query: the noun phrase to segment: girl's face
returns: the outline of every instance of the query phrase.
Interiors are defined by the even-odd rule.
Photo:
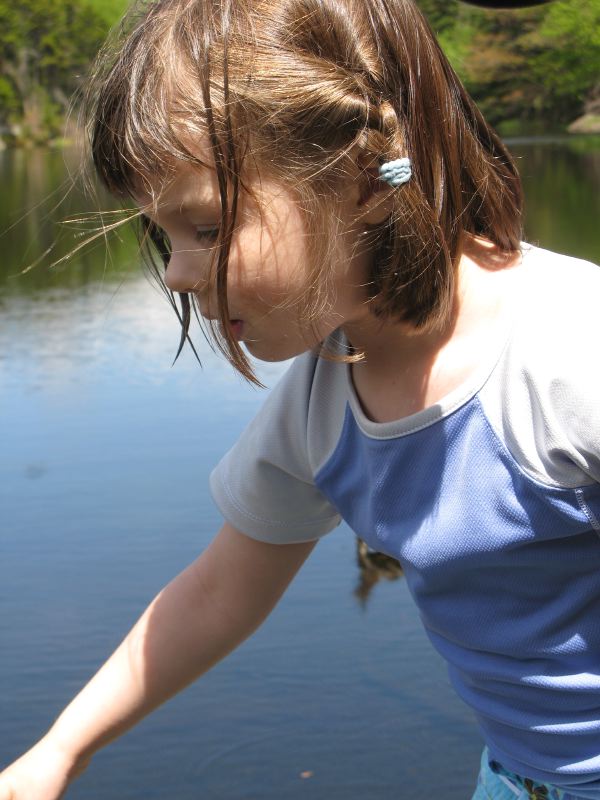
[[[331,263],[322,266],[331,273],[325,310],[312,322],[301,321],[298,314],[299,302],[309,286],[311,269],[308,234],[303,215],[291,192],[278,183],[256,177],[249,181],[252,195],[240,191],[237,220],[229,257],[227,295],[233,332],[253,356],[266,361],[278,361],[293,357],[311,348],[340,326],[358,323],[369,315],[364,286],[369,266],[366,248],[359,248],[360,235],[365,226],[357,221],[358,190],[349,192],[347,199],[332,212],[339,213],[342,224],[332,252]],[[194,294],[202,316],[209,320],[217,318],[217,301],[214,287],[210,288],[208,278],[221,217],[221,209],[216,172],[182,165],[172,182],[161,193],[158,205],[152,208],[141,202],[142,210],[166,232],[170,239],[172,254],[165,278],[166,286],[176,292]]]

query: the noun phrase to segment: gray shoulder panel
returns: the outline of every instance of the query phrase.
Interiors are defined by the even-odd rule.
[[[520,466],[535,479],[550,485],[572,488],[600,481],[600,372],[597,349],[600,288],[600,268],[590,263],[531,247],[524,260],[524,272],[518,317],[511,339],[502,359],[480,394],[487,418]]]

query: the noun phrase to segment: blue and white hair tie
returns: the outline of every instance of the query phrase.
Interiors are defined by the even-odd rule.
[[[399,159],[383,163],[379,168],[379,178],[387,183],[394,188],[406,183],[410,180],[412,173],[411,161],[407,156]]]

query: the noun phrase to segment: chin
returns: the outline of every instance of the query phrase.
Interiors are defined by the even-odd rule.
[[[267,363],[273,363],[286,361],[308,351],[313,345],[306,343],[288,343],[284,340],[275,345],[270,345],[266,342],[252,341],[243,343],[248,353],[254,358]]]

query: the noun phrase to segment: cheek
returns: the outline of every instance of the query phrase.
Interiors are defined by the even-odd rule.
[[[240,232],[231,249],[229,267],[229,286],[231,291],[254,293],[254,296],[279,302],[287,297],[297,295],[305,290],[308,279],[308,262],[305,238],[295,226],[283,225],[276,230],[271,226],[255,229],[247,229]]]

